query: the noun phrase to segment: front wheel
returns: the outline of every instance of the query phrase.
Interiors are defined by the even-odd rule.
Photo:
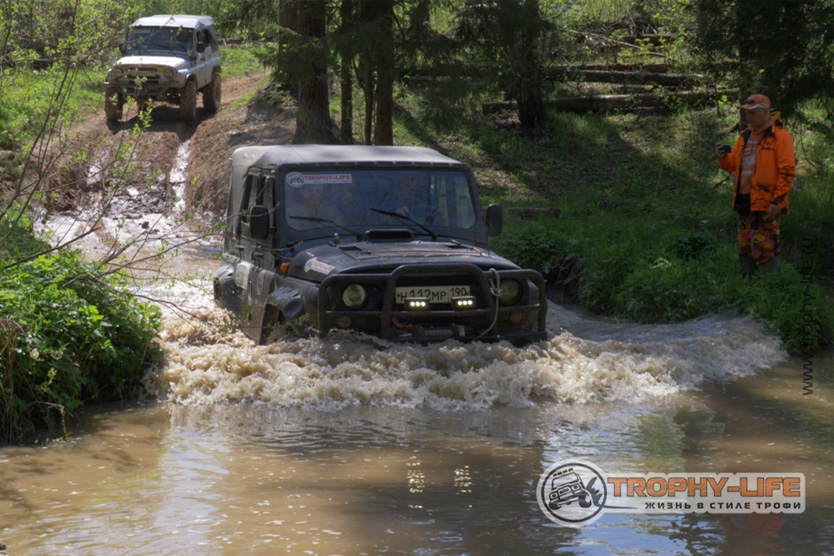
[[[106,119],[109,121],[119,121],[122,117],[124,100],[121,94],[114,88],[107,87],[105,95],[105,109]]]
[[[188,81],[180,94],[180,104],[179,113],[181,119],[187,122],[192,122],[196,120],[196,114],[197,90],[194,81]]]

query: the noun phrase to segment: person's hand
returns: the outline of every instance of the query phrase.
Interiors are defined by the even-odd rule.
[[[767,210],[767,214],[771,217],[773,217],[777,216],[781,214],[781,209],[782,208],[777,205],[772,203],[773,204],[770,204]]]
[[[729,154],[728,150],[726,149],[726,145],[720,144],[722,143],[717,143],[716,146],[716,156],[719,158],[723,158]]]

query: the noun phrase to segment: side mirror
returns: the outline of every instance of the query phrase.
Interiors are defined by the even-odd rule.
[[[490,204],[487,209],[486,214],[487,235],[493,237],[498,236],[502,233],[503,223],[503,210],[501,204]]]
[[[249,218],[250,236],[255,239],[264,239],[269,235],[270,221],[269,209],[265,206],[261,205],[255,205],[252,208]]]
[[[124,43],[120,43],[118,47],[119,50],[122,55],[125,55],[126,51],[126,44]]]
[[[205,51],[206,47],[206,43],[202,42],[198,42],[197,45],[196,49],[198,53],[202,53]]]

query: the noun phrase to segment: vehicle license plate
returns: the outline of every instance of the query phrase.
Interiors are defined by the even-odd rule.
[[[419,297],[428,298],[430,303],[450,303],[453,297],[466,296],[470,295],[470,287],[467,285],[459,285],[455,286],[431,286],[397,287],[395,293],[395,303],[400,304],[405,303],[407,298],[417,298]]]

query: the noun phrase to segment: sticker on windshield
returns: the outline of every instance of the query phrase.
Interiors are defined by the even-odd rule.
[[[285,182],[288,186],[296,188],[311,184],[348,184],[352,183],[352,175],[349,173],[335,173],[313,174],[304,174],[300,172],[291,172],[285,177]]]

